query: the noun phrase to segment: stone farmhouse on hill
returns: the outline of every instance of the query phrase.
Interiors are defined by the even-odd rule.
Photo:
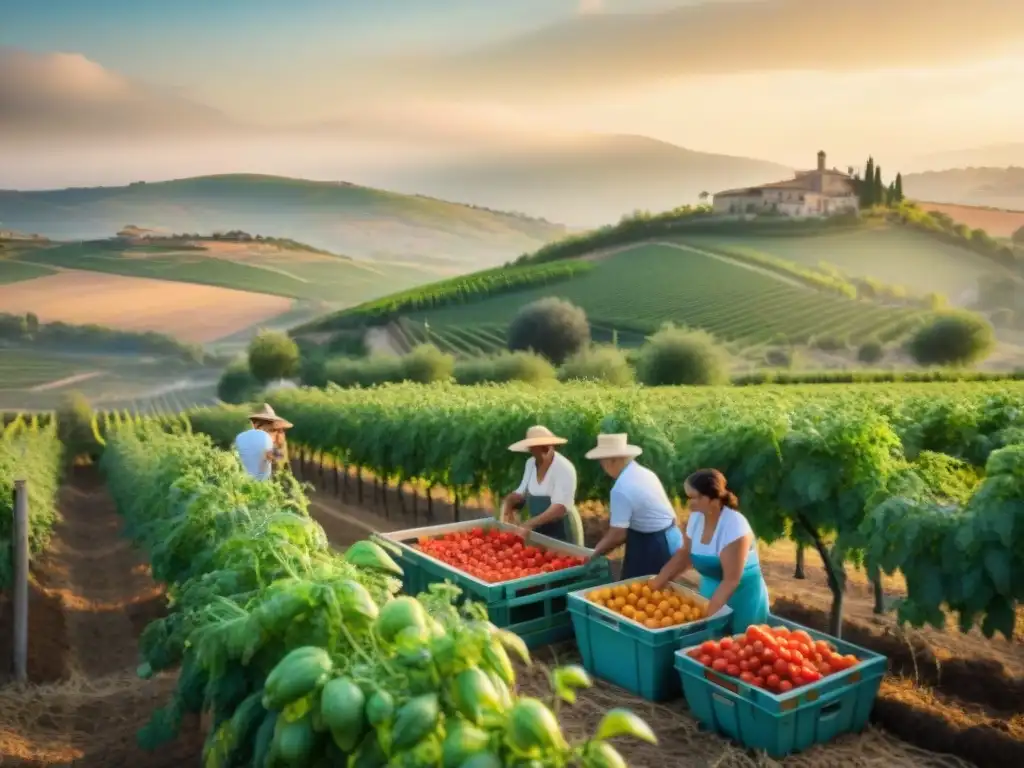
[[[825,217],[841,213],[856,212],[859,208],[859,199],[854,179],[850,174],[826,168],[826,152],[818,151],[816,170],[798,171],[793,179],[751,187],[722,191],[713,195],[713,213],[722,215],[777,214],[798,218]]]

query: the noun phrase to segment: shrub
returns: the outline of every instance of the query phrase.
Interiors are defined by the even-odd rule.
[[[767,365],[776,368],[790,368],[793,364],[793,354],[792,350],[785,348],[774,348],[767,351],[765,355],[765,361]]]
[[[452,376],[455,362],[452,355],[444,353],[438,348],[431,344],[424,344],[416,347],[408,354],[401,358],[401,369],[403,380],[424,384],[449,380]]]
[[[884,349],[881,343],[875,340],[869,340],[860,346],[857,356],[859,361],[868,364],[876,363],[881,360],[884,355]]]
[[[61,401],[56,413],[58,438],[65,447],[65,458],[70,462],[81,456],[98,457],[101,451],[92,427],[93,410],[88,400],[80,392],[74,391],[67,394]]]
[[[961,311],[944,313],[936,316],[932,322],[919,329],[910,340],[907,350],[920,365],[945,365],[958,366],[967,365],[984,358],[994,347],[995,340],[992,326],[988,321],[976,314]]]
[[[240,404],[248,402],[254,399],[262,389],[261,383],[254,377],[249,369],[247,360],[243,358],[231,363],[222,374],[217,386],[217,397],[226,403],[235,404]]]
[[[300,353],[295,341],[285,334],[277,331],[262,331],[250,343],[248,354],[249,370],[258,381],[265,383],[278,379],[291,378],[299,373]]]
[[[457,384],[469,385],[518,381],[536,384],[552,382],[556,377],[555,369],[546,358],[531,352],[507,352],[491,357],[482,357],[459,361],[455,364],[454,375]]]
[[[1020,226],[1013,234],[1011,239],[1013,243],[1018,244],[1024,244],[1024,226]]]
[[[568,359],[557,373],[561,381],[582,380],[596,381],[618,386],[627,386],[634,383],[635,374],[625,354],[616,347],[588,347],[578,352]]]
[[[712,385],[729,381],[727,356],[711,335],[703,331],[690,331],[669,326],[653,335],[641,349],[637,369],[638,377],[643,384],[651,386],[690,385]]]
[[[590,328],[585,312],[580,308],[566,301],[552,297],[542,299],[523,307],[512,321],[508,330],[508,346],[511,351],[533,351],[544,356],[554,364],[559,365],[586,346],[591,340]]]
[[[835,336],[827,335],[823,335],[812,338],[810,345],[822,351],[835,352],[845,350],[849,343],[844,339]]]

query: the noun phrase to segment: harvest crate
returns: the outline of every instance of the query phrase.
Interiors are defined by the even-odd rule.
[[[851,654],[862,660],[857,665],[786,693],[777,695],[739,680],[713,671],[686,655],[697,643],[680,650],[674,658],[687,702],[695,717],[710,730],[733,739],[748,748],[764,750],[774,757],[782,757],[831,740],[839,734],[859,731],[865,728],[887,666],[887,657],[769,614],[767,623],[773,626],[783,625],[792,630],[803,630],[816,640],[825,640],[835,645],[841,655]]]
[[[576,590],[569,595],[569,609],[584,667],[596,676],[650,701],[667,701],[681,696],[680,678],[673,670],[674,653],[684,644],[698,644],[706,640],[721,637],[732,610],[726,607],[715,616],[668,628],[651,629],[638,622],[592,602],[586,596],[593,588]],[[709,602],[696,592],[676,583],[670,583],[667,588],[692,600],[706,608]],[[651,580],[649,575],[601,586],[605,588]]]
[[[571,638],[573,634],[572,622],[567,609],[567,597],[570,591],[597,587],[611,579],[610,563],[603,556],[586,565],[499,583],[487,583],[428,555],[413,546],[420,537],[433,537],[480,528],[513,532],[517,527],[489,518],[393,532],[374,534],[383,541],[398,548],[400,553],[395,559],[403,570],[403,591],[414,596],[425,590],[430,584],[449,581],[462,589],[464,598],[475,600],[486,605],[490,619],[495,625],[516,633],[532,648]],[[548,550],[589,558],[593,551],[533,533],[529,542]]]

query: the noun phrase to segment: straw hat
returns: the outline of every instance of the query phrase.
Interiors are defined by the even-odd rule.
[[[586,459],[598,460],[612,458],[634,458],[642,454],[642,448],[628,444],[628,436],[624,433],[618,434],[599,434],[597,440],[597,446],[585,455]]]
[[[568,442],[566,439],[554,435],[548,428],[539,425],[530,427],[527,431],[526,438],[509,446],[509,450],[515,452],[527,452],[531,447],[562,445]]]
[[[269,404],[264,404],[261,410],[255,413],[249,415],[250,421],[259,421],[270,422],[284,429],[293,428],[293,424],[278,416]]]

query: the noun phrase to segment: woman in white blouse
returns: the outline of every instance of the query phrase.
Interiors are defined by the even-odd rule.
[[[546,427],[534,426],[527,431],[526,438],[510,446],[510,451],[532,454],[526,463],[522,479],[518,489],[503,500],[501,518],[506,521],[513,521],[522,528],[578,546],[583,546],[583,533],[582,522],[575,505],[577,474],[571,461],[555,450],[555,446],[566,444],[567,440],[556,436]],[[516,515],[515,510],[522,510],[523,514]]]
[[[769,612],[768,592],[760,567],[755,536],[747,520],[738,510],[738,499],[728,488],[725,476],[716,469],[702,469],[689,476],[684,485],[691,513],[687,522],[683,546],[661,570],[650,586],[659,589],[692,566],[700,575],[700,594],[709,600],[708,612],[711,616],[727,604],[732,610],[731,633],[741,633],[750,625],[765,623]]]

